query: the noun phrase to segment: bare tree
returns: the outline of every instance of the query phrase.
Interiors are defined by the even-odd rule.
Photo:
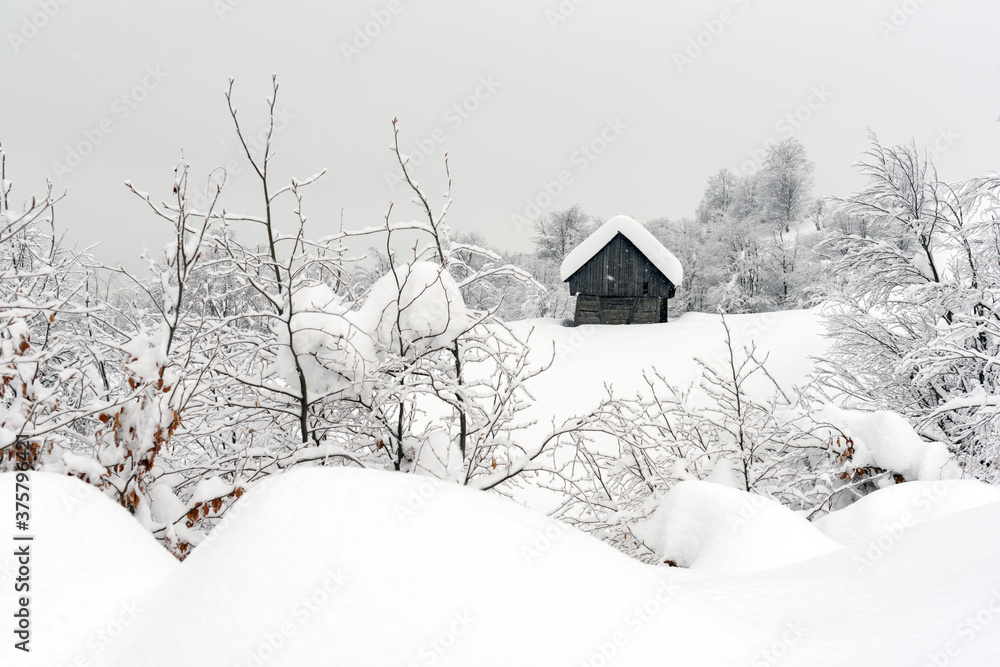
[[[812,175],[814,167],[807,157],[803,145],[797,139],[789,138],[778,142],[768,148],[762,173],[766,202],[766,210],[770,219],[787,233],[792,223],[798,220],[805,214],[811,203]]]
[[[739,185],[737,176],[727,169],[723,168],[709,179],[706,189],[696,215],[699,222],[703,224],[717,223],[729,214],[737,199],[737,193]]]
[[[645,374],[646,390],[634,398],[615,397],[611,391],[589,419],[573,425],[579,451],[576,468],[561,470],[553,487],[566,497],[555,516],[594,534],[634,557],[656,563],[656,554],[637,537],[632,527],[652,514],[664,492],[681,479],[710,479],[773,499],[796,510],[826,511],[843,496],[853,497],[856,482],[843,474],[849,465],[836,441],[837,429],[814,418],[810,400],[796,388],[779,385],[754,347],[738,348],[723,315],[724,351],[717,359],[700,360],[701,377],[687,389],[676,388],[655,368]]]
[[[590,233],[593,222],[584,212],[578,204],[569,209],[552,213],[536,221],[534,241],[538,257],[560,263],[571,250]]]

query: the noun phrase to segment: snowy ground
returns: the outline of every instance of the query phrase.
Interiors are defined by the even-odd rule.
[[[31,475],[33,541],[31,563],[32,660],[27,660],[22,652],[14,650],[11,617],[14,607],[14,585],[20,565],[14,557],[14,542],[7,542],[0,553],[0,607],[5,620],[4,641],[0,649],[0,665],[69,665],[84,667],[106,652],[120,637],[124,630],[139,617],[141,605],[150,588],[176,570],[180,564],[151,537],[129,513],[92,487],[72,478],[35,473]],[[14,473],[0,474],[0,498],[14,498]]]
[[[235,666],[286,665],[665,665],[989,665],[1000,658],[1000,491],[971,482],[918,483],[881,491],[816,526],[789,526],[773,519],[782,509],[708,482],[685,484],[677,508],[694,501],[701,521],[675,528],[674,538],[697,563],[692,570],[640,565],[593,539],[498,497],[388,473],[351,470],[312,469],[292,472],[245,496],[242,508],[182,565],[170,563],[151,538],[142,535],[125,511],[96,496],[75,507],[74,499],[89,492],[77,481],[34,474],[40,541],[37,545],[34,649],[30,661],[3,645],[3,665]],[[731,573],[748,555],[756,563],[753,572]],[[0,494],[11,491],[11,475],[0,476]],[[845,535],[852,544],[843,547],[832,538]],[[789,552],[805,560],[787,563]]]
[[[682,568],[649,567],[507,499],[416,477],[348,469],[311,469],[290,472],[249,492],[230,511],[222,525],[181,565],[168,556],[125,510],[73,479],[34,473],[33,654],[14,652],[10,635],[0,648],[0,665],[155,667],[159,666],[398,665],[525,665],[581,667],[663,665],[994,665],[1000,658],[1000,490],[970,481],[913,482],[885,489],[811,524],[772,502],[707,482],[677,484],[641,530]],[[694,353],[711,362],[722,350],[719,317],[690,314],[666,325],[567,328],[546,320],[518,324],[524,331],[534,325],[537,354],[555,344],[559,354],[551,372],[533,381],[536,417],[544,420],[581,413],[599,401],[606,381],[625,394],[641,389],[641,369],[654,365],[680,385],[697,377]],[[825,346],[814,312],[730,317],[737,342],[756,341],[778,381],[799,384]],[[14,561],[0,556],[0,610],[12,609]],[[13,496],[13,475],[0,475],[0,498]]]
[[[719,368],[727,359],[722,321],[718,315],[687,313],[667,323],[621,327],[593,325],[567,327],[553,320],[531,320],[515,323],[515,331],[522,335],[531,332],[531,343],[535,360],[547,359],[555,348],[555,358],[550,370],[531,381],[529,385],[536,399],[536,410],[532,413],[543,425],[554,417],[561,419],[583,413],[597,405],[605,395],[605,385],[612,387],[618,396],[648,394],[642,375],[644,369],[655,368],[677,387],[686,387],[699,377],[697,359]],[[726,316],[737,351],[755,343],[761,359],[767,357],[767,370],[786,388],[803,384],[814,366],[812,357],[822,357],[828,348],[818,310]]]

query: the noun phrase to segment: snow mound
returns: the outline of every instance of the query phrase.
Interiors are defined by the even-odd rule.
[[[927,442],[920,437],[905,418],[896,413],[885,411],[868,412],[856,410],[848,410],[829,404],[816,413],[816,419],[827,422],[839,429],[853,441],[852,463],[858,467],[872,466],[899,473],[908,481],[930,481],[962,478],[962,472],[945,445],[937,442]]]
[[[566,256],[560,267],[560,280],[566,281],[610,242],[619,232],[633,243],[676,287],[683,283],[683,268],[678,259],[668,250],[647,230],[635,220],[627,216],[620,215],[610,219]]]
[[[703,516],[698,525],[675,524],[693,545],[700,524],[730,530],[723,517],[740,517],[742,537],[701,547],[701,560],[714,550],[720,558],[762,560],[751,537],[795,551],[799,562],[782,568],[732,575],[641,565],[587,536],[499,497],[410,475],[342,469],[316,468],[292,471],[255,487],[231,508],[221,523],[183,564],[178,565],[116,505],[72,479],[33,474],[37,528],[34,654],[12,656],[9,642],[0,651],[0,665],[29,665],[273,667],[284,665],[538,665],[721,666],[738,665],[839,666],[868,654],[885,667],[931,664],[972,667],[1000,662],[1000,502],[946,514],[993,493],[955,481],[936,511],[885,544],[841,548],[821,557],[802,560],[823,550],[795,518],[755,499],[741,517],[747,494],[706,483],[683,483],[672,493],[675,507]],[[876,523],[874,503],[897,504],[933,486],[913,483],[878,492],[855,506]],[[0,493],[13,493],[11,475],[0,476]],[[0,605],[8,609],[9,580],[3,583]]]
[[[822,556],[841,549],[842,545],[828,538],[806,520],[778,503],[767,498],[710,482],[684,481],[671,488],[649,519],[635,528],[636,535],[660,556],[681,566],[719,574],[738,574],[772,569]]]
[[[910,482],[881,489],[860,499],[853,504],[822,517],[813,524],[829,537],[845,545],[861,547],[876,543],[893,531],[900,531],[913,526],[942,518],[983,505],[1000,502],[1000,489],[974,480],[940,480],[935,482]]]
[[[470,320],[459,286],[449,272],[437,264],[422,261],[396,267],[395,274],[390,273],[376,281],[367,294],[362,308],[354,314],[354,321],[361,330],[373,333],[382,345],[394,350],[398,348],[400,339],[422,350],[446,347],[469,326]]]
[[[862,663],[888,667],[980,667],[1000,664],[1000,554],[1000,504],[993,503],[922,523],[875,545],[849,547],[827,556],[784,568],[738,577],[714,577],[703,582],[700,598],[723,606],[732,613],[772,619],[772,627],[761,636],[757,657],[740,664],[791,667],[837,667]]]
[[[248,493],[232,507],[243,507],[226,528],[218,529],[183,564],[178,574],[160,587],[158,599],[106,663],[124,667],[302,665],[575,665],[610,651],[625,665],[661,665],[665,655],[680,664],[736,664],[747,659],[747,648],[762,629],[758,621],[733,617],[685,590],[681,582],[690,572],[641,565],[586,535],[531,512],[506,499],[414,476],[352,469],[318,468],[292,471]],[[726,627],[725,637],[707,642],[721,621]]]
[[[145,592],[178,568],[179,563],[148,534],[130,514],[93,487],[71,477],[32,472],[30,476],[30,533],[35,539],[31,542],[30,607],[32,618],[31,660],[22,652],[13,649],[13,636],[8,629],[0,650],[0,665],[55,665],[86,664],[105,651],[116,636],[142,612]],[[14,582],[19,575],[12,542],[7,541],[0,557],[0,607],[8,623],[14,610]],[[15,473],[0,473],[0,497],[12,512],[16,486]]]
[[[299,364],[313,398],[330,393],[339,393],[344,397],[361,397],[367,394],[365,383],[366,373],[377,364],[375,345],[370,333],[361,330],[353,323],[346,303],[328,285],[319,284],[296,289],[293,300],[294,310],[291,323]],[[276,364],[278,372],[288,387],[298,390],[299,382],[295,360],[288,344],[289,336],[287,327],[278,326],[277,331],[278,342]]]
[[[335,394],[342,398],[364,398],[371,392],[370,371],[378,366],[379,356],[389,350],[398,353],[401,341],[418,353],[449,346],[471,323],[459,286],[447,270],[429,261],[396,266],[395,272],[382,277],[373,284],[359,309],[352,311],[349,304],[325,284],[297,287],[293,299],[294,312],[290,323],[298,359],[292,356],[288,328],[277,326],[278,347],[275,368],[286,387],[297,393],[299,385],[298,369],[304,374],[311,399]]]

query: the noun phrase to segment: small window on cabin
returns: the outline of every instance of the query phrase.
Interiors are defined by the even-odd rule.
[[[643,296],[648,296],[649,294],[649,285],[648,281],[643,283],[642,292]]]

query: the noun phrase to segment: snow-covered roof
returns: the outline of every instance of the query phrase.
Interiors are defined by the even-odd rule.
[[[620,215],[610,219],[566,256],[560,267],[560,279],[565,282],[584,265],[604,248],[619,232],[635,245],[646,258],[676,286],[682,285],[683,277],[683,267],[674,255],[661,244],[653,235],[634,219],[624,215]]]

